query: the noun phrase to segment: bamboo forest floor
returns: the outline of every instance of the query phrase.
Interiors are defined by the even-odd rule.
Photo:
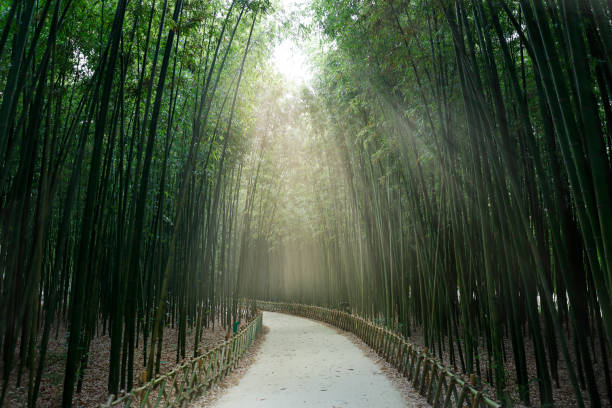
[[[269,330],[254,361],[235,386],[229,388],[213,402],[213,406],[220,408],[264,407],[268,408],[301,406],[308,407],[428,407],[427,402],[410,387],[407,381],[378,358],[375,353],[354,336],[321,323],[307,319],[278,313],[264,312],[263,321]],[[203,399],[193,404],[192,408],[201,408],[210,404],[211,400]]]
[[[575,408],[577,404],[571,382],[569,372],[565,360],[559,348],[558,372],[560,381],[557,385],[553,378],[553,400],[556,408]],[[504,365],[506,376],[506,389],[516,407],[526,407],[520,401],[517,388],[515,363],[513,357],[511,341],[507,338],[504,343],[504,353],[506,357]],[[531,403],[529,406],[535,407],[540,406],[535,355],[533,344],[528,334],[525,334],[525,347]],[[600,349],[599,343],[596,338],[590,349],[597,352],[592,356],[593,368],[596,374],[598,383],[598,389],[602,398],[602,406],[610,408],[606,403],[607,398],[603,363],[599,353]],[[486,379],[486,370],[489,365],[486,345],[484,339],[480,339],[478,348],[482,378],[482,382],[477,386],[491,396],[495,396],[495,390]],[[453,343],[456,361],[456,368],[451,365],[448,344],[448,338],[444,339],[442,356],[435,355],[446,366],[452,368],[455,373],[461,373],[459,356],[456,343]],[[414,327],[409,342],[424,347],[425,343],[421,327]],[[587,390],[584,386],[581,391],[587,407],[591,406]],[[575,349],[571,343],[567,345],[571,359],[576,362]],[[462,375],[464,380],[469,381],[469,375]],[[557,343],[560,349],[560,341],[557,337]],[[439,349],[436,343],[436,354]],[[568,333],[567,339],[572,338]]]
[[[107,390],[108,366],[110,351],[110,337],[106,335],[92,338],[88,367],[85,373],[81,392],[75,395],[73,403],[74,408],[93,408],[106,401],[108,394]],[[42,408],[54,408],[62,405],[61,403],[68,335],[64,327],[60,327],[58,331],[54,329],[49,340],[48,352],[41,384],[37,407]],[[164,329],[164,336],[160,369],[160,373],[164,374],[172,370],[176,364],[176,357],[178,341],[178,328],[168,328]],[[21,381],[21,387],[15,387],[18,371],[16,367],[11,374],[7,391],[6,407],[17,408],[25,407],[27,403],[27,370],[24,371]],[[200,346],[201,350],[212,348],[223,341],[226,333],[222,326],[218,324],[215,329],[207,328],[203,331],[203,336]],[[140,337],[138,346],[135,350],[135,362],[134,375],[136,384],[143,368],[143,358],[142,337]],[[188,334],[186,341],[186,358],[179,361],[181,363],[193,357],[193,336]]]

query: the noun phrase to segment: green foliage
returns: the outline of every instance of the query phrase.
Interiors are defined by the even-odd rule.
[[[270,171],[297,173],[278,194],[277,237],[267,243],[270,260],[252,267],[256,274],[252,297],[336,306],[347,300],[358,313],[382,321],[409,337],[415,328],[423,333],[425,344],[455,367],[494,385],[499,400],[553,405],[553,387],[559,383],[560,360],[564,361],[577,405],[601,406],[603,393],[612,394],[608,358],[612,344],[609,261],[606,254],[610,217],[610,126],[611,122],[609,59],[603,57],[608,42],[610,9],[601,2],[479,0],[438,2],[428,0],[375,2],[314,0],[315,20],[325,39],[320,51],[314,89],[292,97],[290,104],[306,106],[306,115],[298,125],[299,142],[292,139],[290,127],[278,129],[279,143],[291,143],[292,152],[272,157]]]
[[[168,323],[179,327],[177,359],[186,357],[185,336],[193,334],[195,354],[204,327],[214,324],[230,325],[240,311],[228,300],[236,281],[220,253],[227,254],[235,239],[224,232],[236,222],[240,178],[235,176],[247,149],[252,110],[249,101],[270,46],[264,42],[248,46],[254,25],[270,8],[269,1],[178,1],[155,0],[90,2],[85,0],[28,2],[0,1],[0,22],[4,41],[0,47],[0,79],[3,126],[0,146],[0,343],[4,350],[1,406],[12,375],[27,372],[28,406],[35,406],[45,365],[51,326],[63,322],[68,326],[66,359],[56,364],[66,364],[63,406],[71,406],[74,389],[80,392],[82,381],[87,381],[89,346],[94,336],[111,335],[108,387],[110,394],[134,384],[134,349],[142,346],[151,370],[159,371],[162,330]],[[253,35],[270,38],[268,21]],[[243,82],[238,79],[244,60],[247,66]],[[213,199],[215,189],[225,192]]]

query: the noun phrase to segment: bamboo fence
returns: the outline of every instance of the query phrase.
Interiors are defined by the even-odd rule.
[[[499,408],[503,406],[499,403],[494,401],[472,385],[445,367],[427,353],[386,328],[374,324],[362,318],[342,311],[307,305],[297,304],[257,301],[257,308],[264,310],[287,313],[321,321],[350,332],[356,335],[377,352],[383,358],[411,381],[415,389],[434,407],[454,408],[452,407]]]
[[[102,404],[101,408],[121,407],[125,408],[130,407],[152,408],[165,407],[182,407],[201,396],[217,382],[233,370],[245,352],[255,341],[261,331],[262,325],[262,313],[258,312],[254,319],[241,329],[235,335],[204,354],[176,367],[171,371],[120,397],[110,395],[106,403]]]

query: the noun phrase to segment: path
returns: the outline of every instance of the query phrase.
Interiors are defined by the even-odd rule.
[[[236,386],[231,388],[219,398],[214,406],[218,408],[271,407],[293,408],[298,407],[405,407],[409,404],[376,364],[346,337],[335,330],[320,323],[303,318],[278,313],[264,312],[263,323],[270,328],[256,360]]]

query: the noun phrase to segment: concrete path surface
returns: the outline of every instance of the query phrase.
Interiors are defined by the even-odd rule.
[[[293,408],[298,407],[408,407],[408,402],[379,368],[376,363],[366,356],[363,351],[346,337],[334,329],[308,319],[278,313],[264,312],[263,321],[269,330],[254,363],[235,386],[231,387],[212,406],[220,408],[271,407]]]

